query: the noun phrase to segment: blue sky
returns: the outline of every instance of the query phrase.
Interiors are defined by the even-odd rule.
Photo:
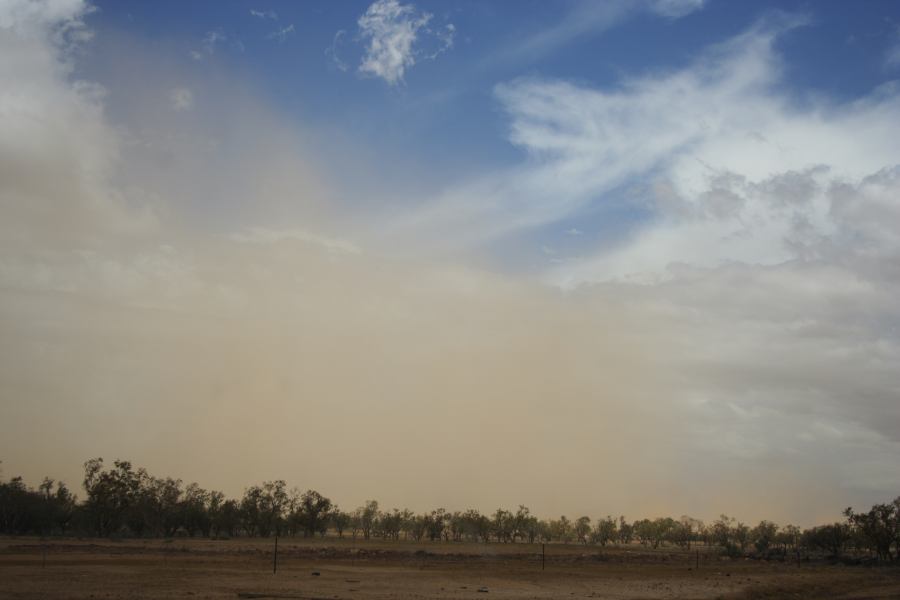
[[[536,514],[734,515],[811,524],[895,496],[900,486],[900,304],[900,6],[895,2],[743,2],[719,0],[614,0],[607,2],[109,2],[98,0],[0,0],[0,106],[0,452],[6,472],[79,481],[80,461],[93,456],[118,457],[234,494],[254,480],[280,477],[329,493],[345,508],[377,496],[385,505],[424,509],[529,505]],[[37,434],[54,442],[33,448]]]
[[[898,10],[894,2],[867,2],[859,7],[845,2],[702,2],[666,3],[638,2],[584,3],[577,2],[504,4],[479,2],[398,4],[410,10],[400,20],[431,15],[408,50],[414,63],[393,81],[360,70],[369,41],[359,23],[370,3],[239,3],[225,2],[169,3],[99,2],[97,11],[87,18],[96,35],[92,52],[114,56],[123,36],[165,52],[181,63],[194,95],[201,94],[210,72],[226,72],[236,77],[300,127],[314,128],[326,139],[317,150],[324,155],[357,154],[365,164],[360,168],[332,170],[331,181],[344,197],[356,196],[365,187],[375,203],[389,206],[401,196],[410,203],[462,180],[520,163],[524,153],[509,140],[510,116],[496,96],[496,86],[522,78],[565,80],[586,88],[617,90],[625,81],[687,68],[710,47],[721,44],[779,13],[801,17],[805,23],[782,34],[773,42],[782,74],[772,85],[780,96],[802,109],[812,103],[846,103],[863,98],[897,75],[899,65],[888,58],[898,43]],[[492,256],[509,267],[531,267],[546,246],[574,244],[558,232],[574,229],[603,230],[604,239],[647,215],[639,208],[619,205],[619,189],[603,191],[564,219],[522,232],[523,240],[504,239]],[[115,83],[89,60],[83,64],[86,76],[108,84],[111,107],[116,105]],[[437,37],[453,27],[448,40]]]
[[[735,36],[774,10],[807,15],[811,21],[777,43],[789,71],[783,84],[800,102],[808,95],[825,95],[842,100],[857,98],[896,76],[896,67],[885,64],[886,56],[897,43],[900,11],[894,2],[710,2],[679,18],[637,9],[616,19],[615,26],[602,24],[579,31],[561,31],[554,42],[533,51],[522,47],[526,41],[563,25],[574,15],[602,12],[602,3],[556,2],[487,3],[479,2],[419,2],[414,10],[433,15],[430,28],[454,24],[453,47],[434,60],[412,66],[395,85],[357,71],[364,49],[357,21],[369,5],[365,2],[248,3],[244,2],[97,2],[99,10],[88,18],[102,44],[105,32],[125,32],[182,52],[186,62],[211,31],[223,34],[213,58],[227,68],[244,71],[265,94],[298,119],[342,123],[351,118],[361,129],[355,133],[365,142],[394,141],[392,150],[412,156],[456,162],[458,153],[474,153],[483,160],[511,159],[503,150],[504,125],[491,90],[498,83],[522,76],[559,77],[595,86],[615,86],[624,78],[684,66],[706,47]],[[327,53],[339,31],[345,32],[334,53],[349,69],[341,72]],[[274,33],[292,27],[282,39],[271,38]],[[423,33],[418,44],[432,44]]]

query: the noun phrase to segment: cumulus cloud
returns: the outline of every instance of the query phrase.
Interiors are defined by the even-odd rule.
[[[434,16],[429,13],[419,12],[413,4],[402,4],[397,0],[378,0],[372,4],[358,20],[360,35],[367,43],[366,51],[359,66],[359,72],[381,78],[391,85],[401,84],[405,72],[416,64],[417,60],[432,59],[452,47],[456,29],[451,23],[438,30],[431,30],[428,26]],[[438,48],[423,52],[416,46],[422,34],[438,39]]]
[[[765,218],[758,203],[748,202],[746,183],[788,192],[789,182],[812,186],[804,172],[823,185],[821,178],[859,180],[893,164],[891,157],[897,155],[897,139],[891,127],[882,127],[897,118],[897,92],[890,84],[861,100],[840,105],[821,101],[800,108],[778,92],[782,63],[773,49],[774,40],[805,21],[801,18],[775,14],[742,35],[710,49],[688,69],[624,81],[617,89],[601,90],[556,80],[525,78],[497,86],[496,95],[511,118],[510,141],[527,156],[522,165],[453,187],[401,220],[394,231],[433,234],[433,227],[453,227],[461,233],[448,241],[448,249],[484,243],[530,229],[539,228],[587,210],[602,210],[605,204],[622,204],[651,213],[669,236],[674,222],[701,228],[715,221],[718,233],[708,232],[717,240],[730,240],[716,252],[701,246],[707,238],[698,230],[684,232],[680,246],[649,254],[666,263],[646,267],[657,271],[669,262],[701,260],[707,265],[754,255],[770,262],[789,259],[791,244],[771,243],[791,221],[780,214]],[[810,206],[777,209],[816,228],[826,227],[823,200],[810,199]],[[610,265],[609,277],[644,268],[623,258],[618,266]]]
[[[83,0],[7,0],[0,8],[0,28],[14,31],[20,35],[31,36],[46,36],[54,42],[58,44],[68,38],[73,41],[87,41],[92,35],[85,25],[83,18],[95,9]]]
[[[895,400],[900,378],[894,366],[900,347],[900,310],[892,299],[898,294],[900,247],[894,225],[899,220],[900,92],[891,83],[855,101],[838,103],[819,98],[800,105],[781,91],[782,64],[774,42],[805,22],[803,17],[774,13],[734,39],[710,48],[687,69],[631,79],[606,90],[555,80],[527,77],[498,86],[496,95],[511,117],[510,139],[525,155],[522,165],[452,187],[396,223],[390,234],[407,243],[411,237],[444,256],[531,235],[590,210],[594,215],[620,208],[639,215],[598,236],[597,247],[561,257],[544,274],[545,280],[580,296],[616,298],[646,322],[646,340],[670,358],[674,372],[656,371],[657,380],[668,379],[669,407],[684,415],[697,458],[710,454],[756,468],[764,463],[804,464],[821,483],[832,460],[835,481],[852,481],[851,487],[891,494],[900,474],[889,458],[900,448],[900,417]]]

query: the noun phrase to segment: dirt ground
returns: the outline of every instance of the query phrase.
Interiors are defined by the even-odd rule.
[[[839,598],[849,600],[900,598],[900,569],[722,559],[702,551],[697,553],[668,549],[653,552],[639,547],[604,549],[574,545],[548,545],[543,570],[540,545],[440,543],[430,544],[368,542],[332,539],[310,541],[279,539],[277,574],[273,574],[273,540],[211,540],[85,541],[0,538],[0,598],[294,598],[310,600],[350,600],[428,598],[504,598],[697,599]]]

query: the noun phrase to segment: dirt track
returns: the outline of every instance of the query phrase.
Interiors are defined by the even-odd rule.
[[[677,550],[605,549],[552,545],[547,547],[546,570],[541,570],[540,545],[367,543],[338,540],[313,541],[280,540],[278,574],[272,574],[272,540],[201,541],[197,540],[109,542],[42,541],[34,539],[1,539],[0,544],[0,598],[300,598],[308,600],[438,598],[546,598],[577,597],[617,599],[678,598],[843,598],[849,600],[900,598],[900,569],[723,560],[703,553],[700,568],[695,568],[696,555]]]

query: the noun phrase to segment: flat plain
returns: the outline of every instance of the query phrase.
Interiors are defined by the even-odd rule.
[[[722,558],[710,552],[667,548],[654,551],[640,546],[608,548],[557,544],[547,545],[543,569],[540,544],[426,543],[283,538],[279,539],[277,573],[273,573],[274,539],[195,540],[42,540],[35,538],[4,538],[0,540],[0,598],[62,598],[85,599],[120,598],[291,598],[310,600],[350,600],[432,598],[505,598],[696,599],[839,598],[850,600],[900,598],[900,568],[847,566],[817,562],[774,562]]]

